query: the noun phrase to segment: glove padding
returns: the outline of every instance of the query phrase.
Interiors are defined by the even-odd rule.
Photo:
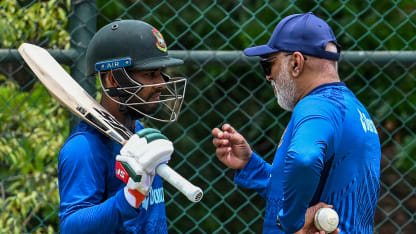
[[[124,181],[127,185],[124,190],[125,195],[127,200],[133,207],[137,208],[141,203],[149,192],[155,175],[155,168],[162,163],[166,163],[169,161],[174,149],[171,141],[165,136],[155,129],[147,128],[139,131],[130,138],[120,151],[120,155],[116,156],[116,173],[117,177]]]

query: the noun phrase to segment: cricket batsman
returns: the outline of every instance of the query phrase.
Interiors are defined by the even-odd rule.
[[[86,54],[86,69],[89,76],[98,76],[103,90],[101,105],[128,129],[136,133],[122,146],[83,121],[76,126],[64,144],[59,154],[58,175],[60,202],[59,216],[60,217],[60,233],[167,233],[164,192],[161,177],[154,172],[158,165],[168,162],[174,149],[171,141],[158,130],[144,127],[138,120],[148,118],[165,122],[171,122],[177,119],[180,111],[187,79],[170,77],[161,69],[182,64],[182,60],[168,56],[167,45],[161,33],[150,24],[137,20],[118,20],[102,27],[91,39]]]

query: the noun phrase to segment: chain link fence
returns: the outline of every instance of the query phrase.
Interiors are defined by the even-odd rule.
[[[414,233],[416,229],[415,215],[416,211],[416,113],[415,75],[416,53],[416,5],[413,0],[393,1],[308,1],[195,1],[71,0],[32,1],[28,0],[0,0],[0,202],[0,233],[59,233],[58,217],[59,199],[57,185],[57,154],[76,120],[52,98],[24,64],[15,49],[23,42],[31,42],[50,49],[52,53],[92,95],[97,91],[96,81],[85,79],[84,53],[89,40],[97,29],[118,18],[144,20],[158,28],[164,35],[172,56],[184,59],[186,64],[166,72],[188,78],[189,84],[179,122],[165,125],[146,120],[144,124],[161,129],[174,143],[176,150],[170,165],[205,191],[204,199],[198,204],[191,203],[172,187],[165,183],[169,233],[261,233],[265,203],[255,192],[237,187],[233,184],[233,171],[226,168],[216,158],[211,136],[211,129],[227,122],[231,124],[243,134],[258,153],[271,163],[276,145],[290,117],[290,113],[281,110],[277,105],[271,89],[262,75],[256,59],[248,59],[241,54],[245,47],[266,43],[276,25],[285,15],[311,11],[327,21],[333,29],[344,51],[339,66],[341,79],[350,87],[369,110],[379,133],[382,147],[381,172],[381,191],[375,219],[374,233]]]

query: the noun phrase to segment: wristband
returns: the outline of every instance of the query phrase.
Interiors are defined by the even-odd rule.
[[[140,190],[130,189],[126,186],[125,185],[124,191],[125,197],[127,201],[132,207],[137,208],[138,208],[145,198],[146,196],[139,191]]]

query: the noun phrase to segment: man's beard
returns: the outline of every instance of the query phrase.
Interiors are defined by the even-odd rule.
[[[278,105],[282,108],[288,111],[293,111],[294,108],[296,104],[295,98],[296,92],[296,85],[294,79],[291,78],[288,72],[288,63],[284,63],[281,67],[281,69],[278,74],[276,80],[280,83],[278,84],[277,85],[273,78],[271,84],[274,89],[275,97],[276,95]]]
[[[151,115],[158,111],[158,110],[161,106],[161,103],[150,103],[146,104],[143,102],[148,102],[153,97],[155,93],[153,93],[146,98],[145,97],[144,101],[139,99],[135,97],[130,100],[129,103],[140,103],[142,104],[130,105],[128,107],[130,116],[134,119],[139,119],[143,117],[143,114]]]

